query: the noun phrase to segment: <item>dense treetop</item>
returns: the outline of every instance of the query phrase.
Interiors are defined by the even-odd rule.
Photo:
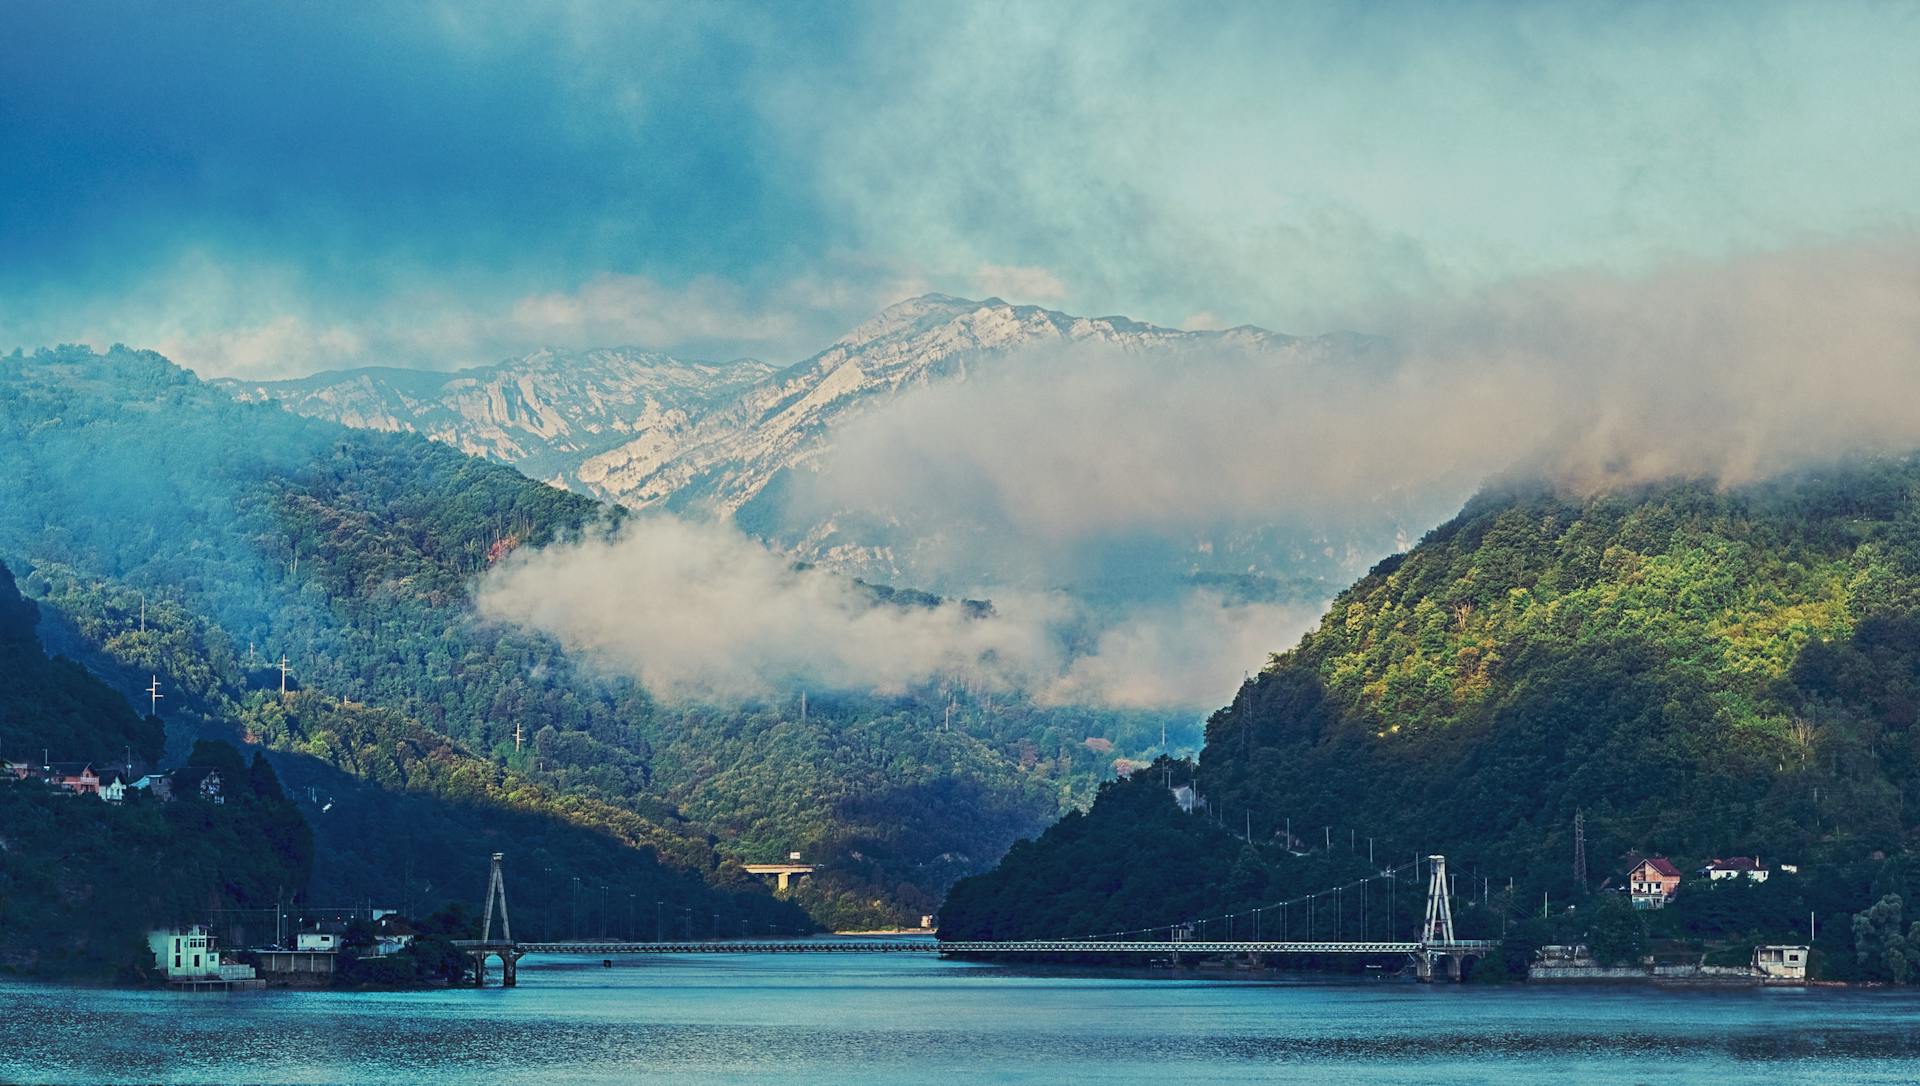
[[[1192,775],[1210,813],[1190,818],[1253,839],[1264,864],[1279,865],[1289,817],[1300,849],[1337,852],[1371,836],[1394,856],[1443,851],[1462,875],[1474,872],[1532,895],[1581,900],[1572,865],[1573,818],[1584,814],[1591,887],[1618,880],[1631,854],[1661,852],[1689,865],[1715,856],[1750,855],[1802,865],[1804,898],[1788,904],[1835,915],[1865,909],[1887,890],[1913,895],[1906,873],[1920,799],[1920,460],[1855,463],[1734,489],[1687,481],[1582,497],[1535,485],[1490,489],[1406,554],[1386,560],[1334,601],[1317,628],[1252,679],[1209,721],[1207,745]],[[1085,820],[1065,824],[1011,855],[994,875],[957,886],[942,918],[965,930],[1015,932],[993,921],[1009,901],[1065,896],[1040,912],[1059,919],[1127,884],[1110,878],[1060,882],[1080,853],[1116,854],[1174,808],[1157,781],[1130,781],[1133,799],[1102,798]],[[1141,913],[1183,914],[1186,876],[1141,905]],[[1224,853],[1211,865],[1214,886],[1229,880]]]

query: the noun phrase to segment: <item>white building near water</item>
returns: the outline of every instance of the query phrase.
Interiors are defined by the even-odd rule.
[[[1760,945],[1754,949],[1753,970],[1764,978],[1783,980],[1805,980],[1809,951],[1809,947],[1801,945]]]
[[[149,945],[155,957],[156,967],[165,973],[169,980],[213,980],[234,981],[255,979],[254,969],[248,965],[223,962],[217,942],[202,924],[149,932]]]

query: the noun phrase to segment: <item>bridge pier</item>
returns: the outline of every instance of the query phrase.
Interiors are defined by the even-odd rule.
[[[487,962],[490,957],[497,957],[501,963],[502,987],[517,987],[517,962],[522,953],[515,947],[490,947],[470,951],[474,975],[473,986],[477,988],[485,986],[486,980]]]
[[[1437,967],[1443,968],[1449,981],[1456,983],[1463,982],[1467,960],[1484,956],[1482,952],[1445,951],[1422,948],[1414,953],[1416,980],[1425,983],[1432,983],[1436,978]]]

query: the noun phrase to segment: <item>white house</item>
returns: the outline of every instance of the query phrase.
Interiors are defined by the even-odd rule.
[[[149,944],[155,958],[157,968],[164,971],[169,980],[252,980],[256,974],[251,966],[223,961],[216,941],[201,924],[149,932]]]
[[[1714,881],[1744,877],[1755,882],[1763,882],[1768,879],[1770,872],[1756,857],[1734,857],[1729,859],[1715,859],[1698,870],[1698,874]]]
[[[295,949],[301,951],[336,951],[340,949],[344,937],[333,933],[323,932],[301,932],[296,935]]]
[[[129,785],[128,775],[123,770],[113,769],[100,772],[101,782],[99,792],[101,799],[110,803],[119,803],[124,801]]]
[[[1788,980],[1805,980],[1809,948],[1801,945],[1761,945],[1754,948],[1753,969],[1766,978]]]

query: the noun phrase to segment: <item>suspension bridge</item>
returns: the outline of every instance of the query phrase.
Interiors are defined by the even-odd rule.
[[[518,960],[528,953],[593,956],[725,954],[927,954],[949,957],[1024,955],[1071,956],[1075,955],[1181,957],[1273,955],[1353,955],[1405,957],[1419,981],[1432,981],[1442,974],[1459,981],[1467,962],[1497,950],[1499,940],[1466,940],[1455,937],[1450,883],[1443,855],[1429,855],[1424,917],[1413,940],[1314,938],[1316,923],[1323,931],[1329,923],[1322,898],[1333,898],[1333,931],[1343,930],[1345,893],[1357,887],[1361,892],[1360,930],[1367,933],[1373,925],[1367,888],[1378,880],[1398,881],[1400,868],[1325,891],[1202,921],[1068,938],[1013,940],[954,940],[861,938],[620,941],[616,940],[514,941],[507,912],[500,853],[494,853],[480,939],[455,941],[474,961],[475,986],[484,986],[489,959],[499,960],[503,986],[516,986]],[[1195,929],[1225,922],[1229,938],[1192,938]],[[1306,938],[1294,938],[1293,928],[1304,925]],[[496,905],[500,920],[498,938],[494,937]],[[1235,938],[1243,925],[1252,938]],[[1394,924],[1390,908],[1385,926]]]

